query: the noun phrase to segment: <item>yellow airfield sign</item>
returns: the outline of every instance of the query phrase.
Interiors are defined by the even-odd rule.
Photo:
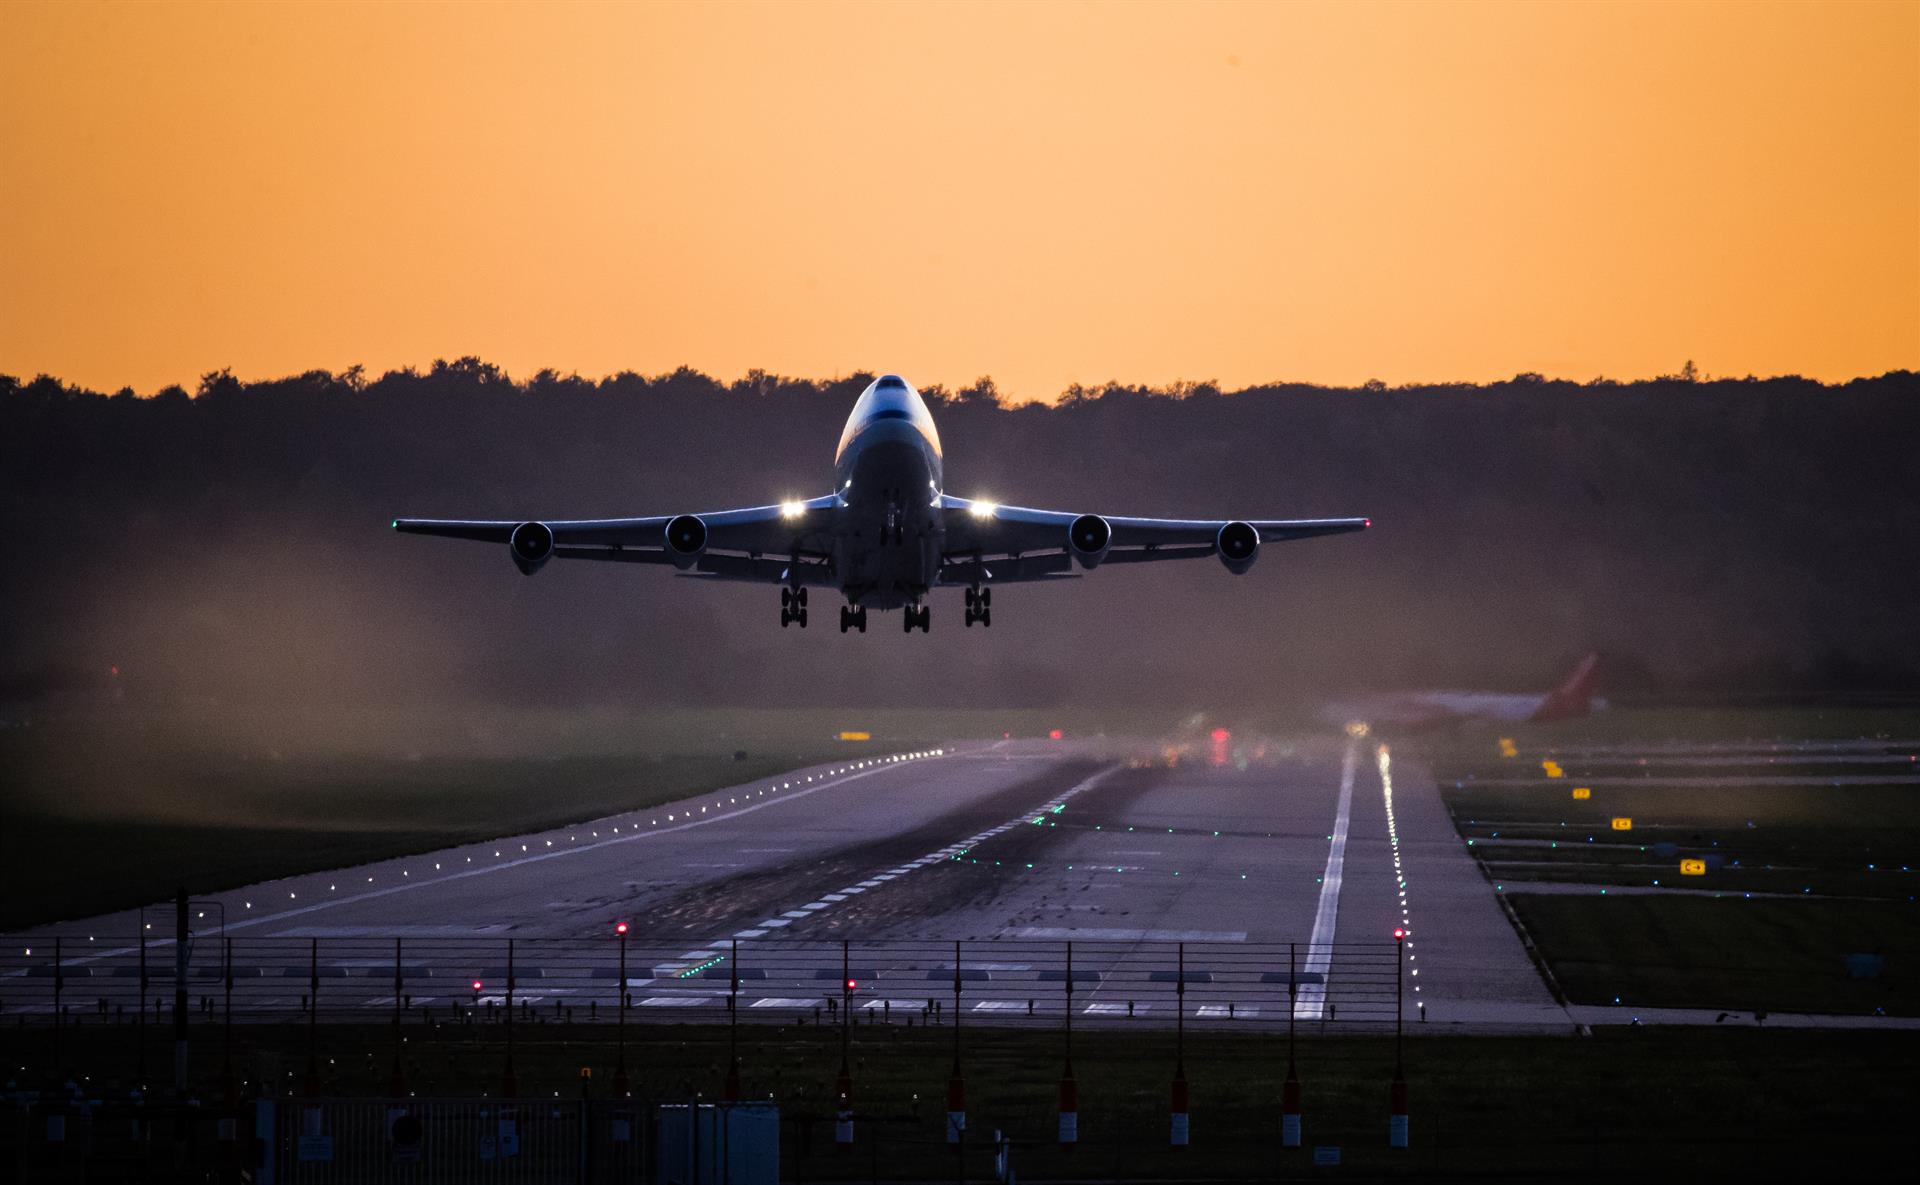
[[[1571,795],[1574,800],[1587,800],[1591,798],[1591,788],[1587,787],[1576,787],[1571,790]]]
[[[1548,778],[1555,779],[1563,777],[1563,770],[1557,762],[1550,760],[1544,760],[1541,764],[1543,770]]]
[[[1614,817],[1611,822],[1612,829],[1618,831],[1630,831],[1632,828],[1632,821],[1630,817]]]
[[[1680,860],[1680,871],[1682,875],[1691,876],[1702,876],[1706,874],[1707,868],[1705,860],[1696,858],[1688,858]]]
[[[838,740],[852,742],[863,742],[871,740],[871,733],[864,731],[841,731]]]
[[[1517,756],[1517,749],[1514,742],[1511,738],[1500,738],[1498,743],[1501,756],[1505,758],[1512,758]]]

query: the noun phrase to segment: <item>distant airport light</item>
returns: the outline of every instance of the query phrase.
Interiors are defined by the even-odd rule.
[[[1517,756],[1517,749],[1512,738],[1502,737],[1499,741],[1499,746],[1501,757],[1510,758]]]
[[[1587,787],[1574,787],[1571,792],[1572,798],[1576,800],[1587,800],[1591,798],[1591,788]]]
[[[1406,936],[1406,930],[1401,927],[1397,927],[1391,932],[1395,940],[1403,940]]]
[[[1056,728],[1049,731],[1049,739],[1056,740],[1062,739],[1063,734],[1061,729]]]
[[[1546,776],[1551,779],[1557,779],[1564,776],[1562,768],[1557,762],[1550,760],[1544,760],[1541,764]]]
[[[615,931],[617,935],[624,935],[629,931],[628,923],[624,921],[616,922]]]

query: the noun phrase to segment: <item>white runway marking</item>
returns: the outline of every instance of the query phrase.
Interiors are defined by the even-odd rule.
[[[1317,981],[1301,984],[1294,1010],[1296,1020],[1319,1020],[1324,1012],[1327,988],[1325,981],[1332,959],[1332,944],[1335,938],[1345,850],[1349,829],[1353,789],[1358,763],[1358,740],[1350,740],[1345,753],[1335,822],[1304,970],[1308,976],[1318,975]]]

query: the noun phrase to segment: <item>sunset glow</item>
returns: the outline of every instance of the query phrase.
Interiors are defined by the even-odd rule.
[[[992,374],[1013,398],[1051,398],[1070,382],[1486,380],[1531,370],[1573,379],[1652,376],[1693,359],[1709,374],[1798,373],[1829,380],[1920,366],[1920,4],[877,5],[8,5],[0,6],[0,124],[1,372],[146,392],[226,366],[248,379],[359,363],[374,371],[476,353],[520,376],[545,366],[591,375],[692,365],[729,380],[754,367],[811,377],[895,369],[924,387]]]

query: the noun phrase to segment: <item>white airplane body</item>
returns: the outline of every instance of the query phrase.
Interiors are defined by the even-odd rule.
[[[774,584],[782,589],[781,625],[806,626],[809,587],[833,588],[842,593],[841,630],[866,630],[868,609],[904,609],[904,630],[930,627],[929,592],[940,585],[966,586],[966,625],[990,626],[992,585],[1061,579],[1102,564],[1213,557],[1237,575],[1251,567],[1263,543],[1363,530],[1371,519],[1213,520],[1134,518],[1021,508],[944,494],[943,453],[931,414],[917,392],[897,375],[884,375],[866,388],[853,408],[835,454],[833,492],[808,500],[710,513],[595,520],[486,520],[394,519],[394,530],[506,544],[517,568],[530,575],[553,557],[667,565],[703,578]]]

